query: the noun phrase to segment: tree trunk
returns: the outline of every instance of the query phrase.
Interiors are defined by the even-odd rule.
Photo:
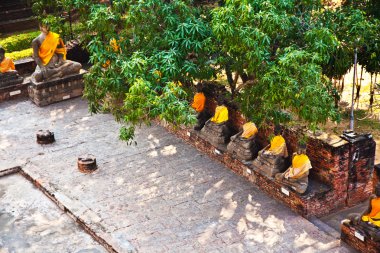
[[[227,80],[231,90],[232,95],[234,93],[235,87],[233,87],[234,83],[234,81],[231,70],[229,65],[226,65],[225,71],[226,71]]]
[[[371,114],[372,112],[373,103],[374,97],[374,92],[373,77],[373,73],[371,73],[371,77],[370,92],[369,107]]]

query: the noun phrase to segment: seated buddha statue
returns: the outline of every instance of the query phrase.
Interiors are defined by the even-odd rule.
[[[78,74],[81,68],[82,67],[80,63],[68,60],[66,60],[66,49],[62,39],[55,33],[50,31],[50,27],[48,23],[40,24],[40,28],[41,34],[36,38],[32,41],[33,55],[34,59],[37,64],[36,69],[32,76],[32,81],[36,83],[64,77],[70,75]]]
[[[206,122],[204,127],[202,128],[201,133],[212,145],[216,146],[223,145],[227,143],[230,137],[230,131],[227,125],[229,119],[228,110],[225,99],[220,96],[217,100],[217,106],[215,110],[214,116]]]
[[[255,140],[256,135],[258,132],[256,125],[252,122],[246,122],[243,126],[241,131],[231,137],[228,145],[227,146],[227,151],[237,157],[238,159],[243,161],[243,163],[247,163],[248,161],[252,160],[255,155],[257,155],[257,146]]]
[[[349,214],[348,220],[344,221],[358,227],[360,231],[366,235],[371,237],[375,242],[380,242],[380,183],[378,183],[375,189],[375,193],[370,196],[369,201],[368,208],[361,214]]]
[[[276,174],[275,179],[282,184],[288,186],[294,190],[298,193],[302,194],[306,192],[308,185],[308,180],[309,170],[312,168],[311,163],[306,153],[306,144],[299,144],[297,152],[293,154],[292,163],[291,165],[285,172]]]
[[[275,136],[271,139],[270,144],[266,146],[266,147],[259,151],[257,158],[253,161],[252,166],[255,170],[269,177],[273,177],[276,174],[285,170],[286,168],[286,159],[288,155],[285,139],[281,136],[281,128],[279,125],[275,125],[274,132]]]
[[[205,107],[206,101],[206,97],[203,91],[203,87],[202,83],[198,83],[196,87],[197,91],[195,95],[194,96],[193,102],[190,106],[198,113],[197,116],[197,123],[195,127],[194,125],[194,130],[198,131],[202,129],[206,122],[211,116]]]
[[[5,49],[4,49],[0,47],[0,87],[5,87],[22,83],[23,79],[24,78],[20,77],[15,69],[15,66],[13,60],[9,58],[5,57]]]

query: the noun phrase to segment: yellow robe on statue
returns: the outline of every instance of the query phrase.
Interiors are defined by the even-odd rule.
[[[15,70],[15,66],[12,60],[13,59],[7,58],[5,57],[1,63],[0,64],[0,72],[3,73],[13,70]]]
[[[292,161],[292,165],[286,173],[285,176],[285,178],[298,179],[302,177],[312,168],[311,163],[307,155],[303,154],[299,154],[294,156]]]
[[[241,136],[242,138],[246,138],[247,139],[251,137],[256,134],[257,134],[258,131],[256,125],[252,122],[248,122],[243,125],[243,132]]]
[[[288,156],[285,139],[280,135],[278,135],[273,138],[270,143],[270,147],[268,150],[271,154],[276,155],[282,155],[286,157]]]
[[[47,65],[50,61],[54,54],[61,54],[63,55],[63,59],[66,60],[66,49],[62,39],[58,36],[60,35],[52,32],[49,32],[46,36],[39,49],[39,57],[44,65]],[[59,48],[57,47],[60,46]]]
[[[211,121],[218,124],[221,123],[225,122],[229,119],[228,116],[228,108],[225,106],[217,106],[215,110],[215,114],[214,115],[211,119]]]
[[[371,200],[371,212],[367,215],[362,216],[362,221],[370,222],[376,226],[380,228],[380,198],[375,198]]]
[[[204,110],[206,98],[204,94],[201,92],[197,93],[196,93],[194,97],[194,100],[191,106],[198,112],[202,112]]]

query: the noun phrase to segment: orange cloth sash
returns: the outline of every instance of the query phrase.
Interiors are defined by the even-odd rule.
[[[12,60],[13,59],[7,58],[5,57],[1,63],[0,64],[0,72],[3,73],[7,72],[11,70],[15,70],[15,66]]]
[[[292,165],[289,169],[287,173],[285,174],[285,178],[299,179],[300,178],[304,176],[312,167],[309,159],[307,155],[303,154],[295,155],[292,161]]]
[[[228,108],[225,106],[217,106],[215,110],[215,113],[211,120],[213,122],[218,124],[227,121],[229,117],[228,116]]]
[[[243,132],[241,136],[242,138],[246,138],[247,139],[251,137],[256,134],[257,134],[258,131],[256,125],[252,122],[248,122],[243,125]]]
[[[194,100],[191,106],[193,108],[198,112],[202,112],[204,110],[206,98],[204,94],[201,91],[200,93],[196,93],[194,97]]]
[[[362,220],[370,222],[378,227],[380,227],[380,198],[376,198],[371,200],[371,212],[367,215],[362,216]]]
[[[50,61],[54,54],[63,54],[63,59],[66,60],[66,49],[62,39],[58,36],[60,35],[52,32],[49,32],[46,36],[39,49],[39,53],[38,54],[43,64],[43,65],[47,65]],[[60,46],[60,48],[56,47]]]
[[[279,154],[283,153],[284,149],[286,149],[286,145],[285,140],[281,135],[278,135],[273,138],[270,143],[270,148],[267,150],[269,151],[273,154],[275,155],[279,155]],[[287,153],[286,151],[286,155],[287,157]]]

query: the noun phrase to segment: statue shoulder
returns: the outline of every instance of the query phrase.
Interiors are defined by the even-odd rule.
[[[41,42],[42,39],[43,41],[42,32],[41,34],[37,36],[37,37],[32,40],[32,45],[35,44],[40,44]]]

